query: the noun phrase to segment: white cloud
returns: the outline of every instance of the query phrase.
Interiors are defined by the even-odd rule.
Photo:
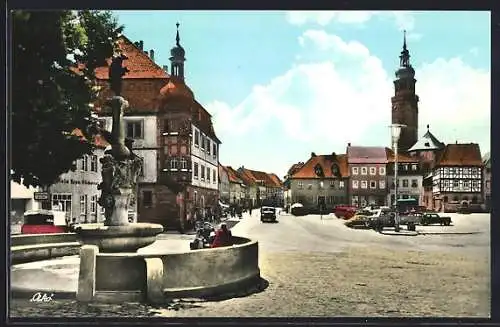
[[[303,25],[308,23],[313,22],[322,26],[328,25],[333,19],[341,23],[352,24],[356,24],[363,23],[371,19],[375,12],[361,11],[288,11],[286,15],[288,22],[295,25]]]
[[[479,49],[476,47],[474,47],[470,49],[469,52],[474,56],[478,56],[479,52]]]
[[[320,30],[308,30],[298,39],[304,51],[300,54],[304,60],[290,68],[286,73],[273,79],[266,85],[255,86],[247,98],[234,108],[218,101],[206,104],[206,108],[213,114],[216,132],[224,142],[221,151],[221,161],[227,160],[229,164],[270,170],[282,175],[294,161],[307,160],[307,153],[314,151],[318,153],[344,152],[347,143],[384,146],[389,144],[390,139],[388,126],[391,120],[391,97],[394,93],[392,80],[393,72],[387,72],[383,69],[381,61],[362,44],[356,41],[347,42],[339,37]],[[430,124],[432,132],[444,142],[478,142],[483,151],[489,150],[490,103],[490,73],[476,70],[457,58],[447,59],[440,58],[416,68],[417,93],[420,97],[419,110],[419,135],[425,133],[425,124]]]
[[[325,26],[333,22],[345,24],[363,24],[376,17],[382,19],[388,19],[393,20],[397,28],[402,31],[403,30],[412,31],[415,26],[415,19],[412,12],[408,11],[288,11],[286,14],[286,18],[289,23],[295,25],[303,25],[311,23],[317,24],[321,26]]]

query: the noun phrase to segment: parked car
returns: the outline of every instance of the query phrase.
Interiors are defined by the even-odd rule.
[[[275,207],[262,206],[260,211],[261,215],[261,222],[277,222],[277,218],[276,209]]]
[[[337,218],[349,219],[353,217],[356,213],[358,209],[356,206],[344,205],[337,205],[334,210],[334,213]]]
[[[308,214],[308,210],[300,203],[295,203],[291,205],[290,209],[290,213],[295,216],[304,216]]]
[[[419,212],[414,212],[416,213],[412,213],[401,215],[399,218],[399,224],[402,225],[406,225],[408,230],[411,231],[415,231],[416,229],[416,225],[419,225],[423,214]]]
[[[435,213],[424,213],[420,219],[420,224],[424,226],[428,225],[437,224],[448,226],[451,224],[451,217],[447,216],[440,216],[439,214]]]
[[[355,215],[345,221],[344,223],[347,227],[354,228],[370,228],[370,217],[374,214],[370,211],[366,210],[361,209],[363,210],[358,210]]]
[[[69,227],[67,225],[65,217],[65,212],[61,211],[45,210],[41,209],[41,210],[26,211],[24,214],[24,223],[21,228],[21,234],[36,234],[59,233],[64,233],[69,231]]]

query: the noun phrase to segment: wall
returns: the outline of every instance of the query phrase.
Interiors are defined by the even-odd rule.
[[[52,197],[54,200],[54,194],[71,194],[71,210],[66,212],[69,220],[75,218],[78,223],[100,221],[104,218],[100,207],[97,202],[101,192],[96,188],[101,181],[101,165],[100,160],[104,154],[104,149],[96,149],[93,154],[97,156],[97,171],[91,171],[91,161],[90,156],[87,156],[87,170],[82,170],[81,162],[84,160],[80,158],[75,171],[70,171],[61,175],[58,183],[53,184],[49,189]],[[82,207],[80,201],[80,196],[86,196],[86,202],[85,211],[82,211]],[[92,214],[92,206],[91,199],[93,195],[96,200],[95,207],[95,215]]]
[[[350,196],[350,203],[355,205],[355,198],[358,198],[357,204],[361,206],[367,205],[371,202],[379,203],[377,204],[385,205],[387,193],[387,168],[385,163],[368,163],[366,164],[349,164],[350,179],[348,188]],[[375,167],[375,175],[370,175],[370,168]],[[361,188],[363,180],[368,184],[366,189]],[[376,184],[376,188],[370,188],[370,184],[373,180]],[[353,168],[358,168],[358,173],[356,176],[353,172]],[[366,175],[361,173],[364,166],[366,169]],[[358,187],[354,189],[354,181],[357,181]],[[381,187],[381,181],[382,183],[384,187]],[[383,172],[381,174],[381,167]]]
[[[320,188],[320,179],[291,179],[290,186],[292,195],[291,200],[292,204],[300,201],[305,206],[314,208],[318,207],[318,196],[325,196],[325,203],[327,208],[331,208],[337,204],[345,204],[348,200],[347,196],[348,180],[328,179],[323,179],[323,189]],[[342,181],[344,184],[343,188],[339,187]],[[302,183],[303,187],[299,188],[299,183]],[[334,187],[331,187],[331,182],[333,182]],[[330,197],[334,197],[334,199],[330,199]]]
[[[138,149],[133,151],[144,160],[143,175],[139,177],[138,183],[156,183],[157,179],[158,166],[157,163],[157,150],[146,150]]]
[[[128,115],[123,117],[124,126],[125,130],[125,137],[127,133],[127,122],[140,121],[142,124],[143,137],[135,139],[133,146],[135,148],[157,148],[157,117],[153,115],[147,114],[149,115]],[[105,129],[111,132],[112,128],[112,117],[108,116],[104,117],[105,123]]]
[[[423,205],[423,198],[424,192],[422,184],[423,180],[423,176],[419,175],[408,175],[404,176],[398,176],[399,185],[398,186],[398,198],[404,198],[404,195],[410,196],[419,200],[419,204]],[[394,189],[392,186],[394,181],[394,176],[388,176],[388,185],[390,189],[389,193],[387,196],[387,204],[392,204],[393,201]],[[416,180],[417,187],[412,187],[412,180]],[[403,179],[408,181],[408,187],[404,187]]]
[[[82,262],[91,262],[95,254],[96,264],[90,269],[80,273],[79,282],[78,299],[89,301],[103,299],[105,294],[112,291],[112,296],[106,296],[107,300],[122,302],[131,294],[138,294],[139,299],[146,299],[150,302],[160,302],[165,301],[170,297],[200,297],[220,294],[224,292],[240,290],[249,282],[260,282],[260,271],[258,265],[258,243],[245,238],[234,237],[236,245],[222,248],[198,250],[181,253],[150,254],[142,253],[96,253],[92,251],[81,251]],[[88,291],[95,286],[95,294]],[[159,266],[150,262],[159,262]]]
[[[223,169],[219,169],[219,195],[222,200],[227,203],[229,203],[230,197],[230,185],[228,176],[227,172]]]

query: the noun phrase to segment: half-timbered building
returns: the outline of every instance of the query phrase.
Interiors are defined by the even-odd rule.
[[[481,207],[483,203],[483,165],[479,145],[472,143],[466,144],[448,144],[442,152],[433,170],[433,195],[434,207],[441,211],[450,212],[456,211],[459,205],[466,204],[471,207]]]
[[[490,151],[483,156],[483,162],[484,166],[483,173],[484,185],[483,183],[484,203],[484,210],[489,213],[491,206],[491,160]]]

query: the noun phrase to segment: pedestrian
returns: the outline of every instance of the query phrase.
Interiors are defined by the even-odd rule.
[[[231,246],[233,243],[232,234],[230,230],[227,227],[226,223],[222,223],[220,226],[220,229],[216,231],[214,239],[211,245],[212,248],[228,246]]]
[[[252,208],[250,205],[249,210],[249,215],[252,216]]]

